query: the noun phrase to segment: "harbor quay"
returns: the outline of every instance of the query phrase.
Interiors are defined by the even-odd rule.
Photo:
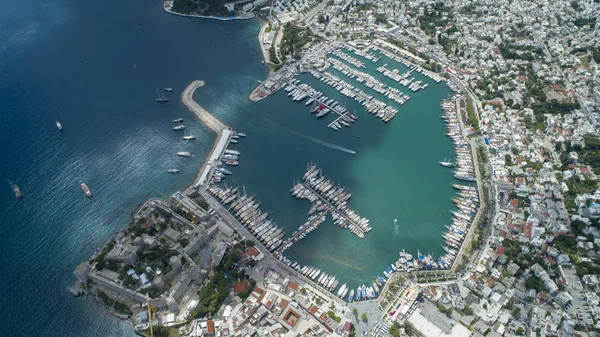
[[[471,223],[479,218],[474,212],[480,193],[468,185],[460,186],[459,210],[455,212],[454,225],[447,235],[447,254],[435,262],[431,256],[418,255],[414,260],[410,254],[400,252],[400,259],[383,272],[386,278],[377,276],[374,282],[355,289],[347,288],[343,281],[312,266],[302,266],[282,255],[286,248],[309,233],[323,222],[326,214],[330,213],[339,227],[346,228],[360,238],[371,230],[368,219],[361,218],[346,205],[351,194],[333,183],[315,166],[309,168],[302,181],[290,191],[298,197],[312,201],[314,212],[305,224],[306,228],[301,228],[286,239],[283,228],[278,227],[259,207],[260,202],[246,192],[237,194],[237,188],[218,185],[227,174],[222,162],[240,158],[241,153],[227,147],[238,140],[241,135],[222,123],[193,100],[194,91],[204,85],[204,81],[193,81],[181,94],[182,101],[199,120],[216,134],[213,146],[193,183],[183,192],[176,192],[166,201],[151,200],[138,210],[131,225],[88,262],[84,263],[76,274],[81,285],[90,280],[99,286],[100,293],[114,294],[124,303],[136,308],[135,324],[141,331],[151,324],[144,319],[145,306],[176,315],[165,321],[168,325],[183,323],[203,312],[203,289],[222,269],[223,264],[232,259],[231,252],[240,251],[245,262],[236,271],[264,285],[274,287],[273,294],[281,294],[269,280],[275,274],[285,284],[292,282],[321,299],[334,304],[345,317],[349,310],[345,298],[348,293],[348,301],[366,303],[356,305],[379,315],[382,308],[371,310],[398,275],[416,273],[449,273],[456,265],[471,237]],[[444,117],[449,125],[449,134],[458,145],[456,150],[461,160],[456,163],[459,176],[473,182],[478,174],[477,165],[468,164],[472,159],[467,152],[476,154],[474,143],[467,151],[464,139],[468,134],[463,131],[463,125],[454,120],[461,113],[459,104],[456,100],[453,107],[446,103]],[[165,261],[153,260],[159,250],[169,258]],[[370,324],[365,326],[371,329],[376,327]],[[251,240],[251,249],[246,248]]]
[[[261,244],[260,240],[255,240],[255,244],[261,248],[267,258],[267,264],[273,267],[277,266],[281,269],[287,271],[289,275],[293,275],[296,279],[301,280],[305,283],[309,284],[320,293],[321,296],[340,303],[344,303],[342,300],[334,296],[328,291],[324,289],[318,284],[306,277],[289,266],[273,254],[270,253],[271,250]],[[203,190],[198,191],[209,204],[212,209],[216,210],[217,213],[241,235],[245,238],[250,239],[250,238],[254,239],[255,235],[253,234],[236,219],[227,209],[210,194]]]
[[[400,252],[400,258],[384,271],[385,277],[391,277],[398,271],[455,270],[473,236],[472,224],[479,222],[481,211],[479,202],[481,194],[480,187],[475,188],[468,185],[453,184],[459,190],[457,198],[453,199],[459,209],[453,212],[453,224],[448,227],[449,231],[443,235],[447,245],[443,247],[447,254],[434,261],[433,257],[418,253],[416,260],[408,253]],[[323,213],[317,212],[302,226],[287,239],[279,237],[267,236],[271,233],[282,233],[273,225],[260,226],[257,222],[264,220],[253,197],[242,199],[229,188],[216,188],[210,191],[212,195],[219,194],[218,201],[222,204],[226,204],[238,198],[234,203],[234,218],[242,222],[243,226],[252,227],[249,233],[264,243],[267,250],[274,252],[275,257],[301,274],[323,285],[330,291],[337,286],[339,280],[328,275],[323,283],[323,278],[315,279],[322,271],[310,266],[301,266],[283,256],[284,251],[295,242],[303,238],[320,224]],[[440,82],[443,78],[418,66],[418,62],[422,62],[419,57],[384,41],[375,43],[362,50],[341,44],[320,48],[317,43],[314,53],[323,56],[324,64],[315,63],[312,67],[318,67],[322,70],[333,64],[347,73],[347,76],[356,76],[363,81],[367,81],[381,90],[387,90],[382,83],[372,78],[368,74],[356,72],[345,66],[339,61],[325,57],[328,52],[358,67],[366,67],[365,63],[339,50],[344,49],[368,60],[373,63],[378,62],[378,56],[372,52],[378,51],[390,58],[411,67],[405,76],[396,78],[395,73],[385,75],[396,81],[407,81],[404,85],[415,91],[423,89],[427,86],[407,78],[413,70]],[[443,117],[449,125],[448,135],[455,141],[458,160],[454,176],[459,180],[477,182],[478,165],[473,163],[476,144],[465,140],[469,133],[464,132],[462,122],[458,123],[459,105],[446,102],[443,107],[446,112]],[[312,100],[325,105],[334,104],[311,94],[312,89],[298,85],[297,80],[290,80],[288,76],[311,69],[302,61],[297,64],[290,65],[280,74],[279,81],[275,87],[286,86],[286,90],[298,101],[309,96]],[[304,184],[303,188],[323,205],[332,209],[334,218],[349,224],[352,232],[363,238],[365,231],[350,219],[336,211],[332,204],[311,186]],[[377,276],[372,289],[377,289],[376,282],[381,287],[385,280]],[[369,299],[378,297],[374,291],[368,291]],[[308,51],[304,56],[315,60],[315,56]],[[455,163],[439,162],[444,166],[453,167]],[[334,105],[322,107],[337,112]],[[388,69],[383,69],[379,72],[387,73]],[[348,289],[340,289],[342,295]],[[456,92],[460,89],[451,86]]]
[[[310,277],[313,273],[309,275],[300,272],[299,267],[293,268],[293,264],[282,255],[285,249],[287,244],[292,244],[294,240],[301,239],[304,235],[308,234],[306,230],[314,224],[321,224],[317,221],[320,215],[318,212],[316,218],[307,222],[305,231],[301,230],[293,233],[279,248],[273,251],[271,247],[263,246],[260,240],[256,240],[256,246],[261,248],[264,253],[273,264],[269,263],[270,268],[277,266],[280,271],[285,271],[296,280],[301,281],[305,284],[309,284],[315,289],[322,289],[321,293],[327,298],[343,303],[343,301],[331,294],[329,289],[323,289],[320,284]],[[255,238],[255,234],[251,232],[228,210],[222,204],[223,200],[219,201],[212,195],[206,192],[205,188],[200,188],[200,193],[204,199],[208,201],[211,208],[217,211],[220,217],[230,224],[239,233],[245,238]],[[469,245],[472,235],[472,231],[468,231],[467,235],[461,243],[460,248],[455,258],[452,259],[450,269],[433,270],[408,270],[408,275],[414,273],[421,276],[429,274],[438,276],[441,274],[452,275],[464,252],[465,246]],[[394,272],[391,269],[387,275],[389,279],[378,296],[373,299],[379,302],[380,296],[388,290],[388,286],[400,275],[405,274],[402,272]],[[334,207],[311,186],[304,183],[304,188],[316,195],[320,202],[330,207]],[[224,139],[221,146],[218,146],[217,152],[211,153],[210,157],[213,162],[222,154],[222,150],[226,147],[227,143]],[[473,143],[470,150],[473,155],[474,162],[477,163],[476,158],[476,153],[474,144]],[[472,222],[476,223],[480,216],[481,208],[479,208]],[[458,112],[460,105],[457,97],[455,104],[459,115],[465,112],[461,110]],[[462,131],[464,128],[461,121],[460,126],[462,138],[468,136]],[[475,175],[477,178],[479,174],[477,164],[475,166]],[[194,187],[209,187],[202,184],[198,184]],[[248,209],[249,206],[240,207],[240,209]],[[478,194],[482,195],[480,190]]]

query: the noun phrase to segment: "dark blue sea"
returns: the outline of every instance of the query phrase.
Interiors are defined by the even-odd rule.
[[[130,324],[107,315],[92,299],[75,299],[65,290],[74,280],[73,269],[128,223],[131,212],[147,198],[167,196],[191,183],[213,142],[214,134],[197,122],[180,101],[181,91],[193,80],[202,79],[207,84],[196,92],[195,100],[225,123],[249,135],[235,147],[242,152],[241,164],[227,180],[229,185],[242,186],[261,201],[261,207],[290,234],[305,221],[310,205],[289,195],[294,180],[301,178],[310,160],[320,165],[331,179],[353,192],[350,206],[371,221],[372,231],[362,240],[328,222],[285,253],[289,258],[316,266],[353,287],[370,282],[397,259],[400,251],[442,254],[440,234],[451,220],[452,174],[436,162],[453,156],[452,143],[445,137],[439,102],[451,93],[444,84],[438,84],[415,72],[414,77],[430,84],[428,89],[414,94],[390,123],[384,124],[358,105],[305,74],[299,78],[340,101],[360,118],[355,126],[335,132],[325,127],[333,116],[317,120],[303,103],[294,103],[282,92],[257,103],[248,102],[247,95],[268,73],[258,49],[258,20],[226,22],[179,17],[163,12],[160,1],[148,1],[0,0],[0,171],[0,229],[3,233],[0,254],[0,336],[133,336]],[[171,119],[185,118],[186,132],[198,138],[186,144],[182,134],[171,130]],[[173,87],[170,103],[156,104],[156,90]],[[390,84],[373,70],[384,62],[404,72],[406,68],[385,58],[378,64],[369,64],[369,73]],[[8,181],[19,184],[24,196],[20,202],[15,199]],[[79,186],[84,182],[92,189],[94,199],[85,198]],[[190,151],[194,156],[186,160],[175,156],[178,151]],[[174,176],[165,171],[175,166],[183,170]],[[62,134],[55,127],[56,119],[65,127]]]
[[[257,21],[223,23],[216,21],[187,19],[163,13],[160,1],[144,1],[0,0],[0,145],[0,229],[2,233],[0,256],[0,336],[132,336],[131,326],[106,315],[94,302],[73,298],[65,289],[73,281],[72,270],[117,230],[127,224],[130,213],[146,198],[169,194],[191,183],[215,136],[199,124],[180,102],[180,93],[194,79],[203,79],[216,100],[226,99],[222,93],[245,92],[268,73],[261,63],[261,55],[255,52],[259,25]],[[181,133],[170,130],[171,120],[180,117],[186,119],[187,133],[198,136],[196,142],[184,143]],[[172,86],[171,102],[162,105],[155,102],[156,90]],[[8,183],[9,179],[21,188],[24,198],[18,203]],[[91,200],[84,197],[80,185],[83,181],[89,186],[95,196]],[[176,151],[190,151],[195,156],[186,160],[176,156]],[[175,176],[165,171],[176,166],[183,171]],[[65,128],[63,133],[58,132],[54,120],[59,120]]]

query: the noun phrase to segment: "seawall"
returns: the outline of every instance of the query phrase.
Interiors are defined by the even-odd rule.
[[[182,93],[182,103],[191,110],[200,120],[206,126],[217,134],[217,136],[209,153],[198,173],[192,186],[197,187],[204,184],[209,178],[209,174],[215,161],[215,158],[219,158],[229,143],[232,132],[230,128],[216,118],[194,101],[193,96],[196,90],[204,85],[204,81],[197,80],[190,83]]]

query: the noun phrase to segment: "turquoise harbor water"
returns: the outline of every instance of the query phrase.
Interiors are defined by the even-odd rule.
[[[300,263],[312,265],[338,277],[354,287],[364,283],[370,283],[398,258],[398,253],[403,249],[416,256],[417,250],[439,257],[443,255],[441,234],[450,223],[453,191],[451,171],[436,162],[453,155],[452,143],[445,135],[446,129],[441,117],[440,101],[451,94],[445,84],[436,82],[414,71],[411,76],[430,84],[427,89],[414,93],[410,92],[411,99],[399,108],[399,112],[393,120],[386,124],[367,112],[363,107],[307,74],[298,75],[298,79],[323,92],[331,98],[336,98],[360,118],[354,125],[336,132],[326,127],[336,117],[328,115],[319,121],[305,104],[294,102],[282,91],[258,103],[258,115],[248,115],[249,120],[239,124],[251,137],[242,140],[236,147],[242,152],[241,165],[233,170],[235,175],[228,179],[227,184],[245,186],[247,192],[256,195],[261,202],[261,208],[269,211],[278,224],[285,225],[288,235],[305,222],[310,205],[308,201],[295,199],[289,192],[294,180],[300,180],[309,161],[318,164],[330,178],[353,193],[350,203],[351,208],[370,221],[373,230],[360,239],[349,232],[334,225],[330,220],[286,251],[285,256]],[[408,69],[403,65],[384,57],[376,64],[353,54],[369,67],[360,71],[369,73],[385,84],[396,83],[374,70],[387,62],[389,69],[397,68],[402,73]],[[346,77],[332,68],[328,71],[357,87],[389,103],[388,99],[354,80]],[[399,219],[395,227],[394,219]]]
[[[355,106],[359,122],[350,129],[335,132],[325,127],[330,117],[317,121],[302,103],[294,103],[282,92],[256,104],[248,102],[247,95],[268,73],[262,63],[256,38],[260,27],[257,21],[223,22],[176,17],[163,12],[159,3],[134,0],[117,4],[105,1],[90,3],[66,0],[49,0],[45,2],[0,0],[0,107],[1,136],[0,171],[4,186],[0,191],[3,243],[0,255],[0,336],[132,336],[130,325],[106,315],[91,299],[75,299],[64,290],[73,280],[72,269],[128,222],[130,214],[141,201],[183,188],[193,180],[215,136],[193,119],[179,100],[180,93],[191,80],[202,79],[207,84],[194,95],[197,101],[227,124],[249,134],[237,147],[244,157],[227,184],[241,185],[257,196],[276,222],[285,226],[289,234],[303,222],[310,205],[289,195],[293,180],[301,177],[309,160],[319,164],[330,177],[353,192],[352,207],[363,216],[370,218],[374,229],[362,241],[328,222],[287,252],[287,256],[319,267],[353,285],[369,282],[390,264],[400,250],[430,252],[440,256],[443,225],[450,222],[451,173],[435,163],[453,152],[440,117],[439,101],[450,93],[442,83],[415,94],[394,120],[387,125]],[[185,143],[180,135],[170,130],[171,118],[185,117],[188,132],[198,137],[195,142]],[[171,102],[162,105],[154,102],[156,88],[172,87]],[[24,199],[17,203],[6,181],[16,182],[23,190]],[[78,184],[85,181],[94,193],[93,200],[85,199]],[[195,156],[187,160],[176,157],[176,151],[189,150]],[[178,176],[169,175],[165,169],[175,166],[183,170]],[[62,122],[66,130],[61,135],[54,126],[55,118]],[[299,78],[324,89],[307,74]],[[393,227],[393,218],[398,218],[398,228]],[[341,148],[357,152],[353,156]]]

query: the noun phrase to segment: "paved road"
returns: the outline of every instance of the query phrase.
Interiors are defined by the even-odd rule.
[[[327,6],[328,0],[323,0],[320,4],[315,7],[304,17],[303,21],[309,28],[313,33],[323,38],[326,38],[326,35],[311,25],[310,26],[310,22],[314,17],[315,15],[323,10]]]

